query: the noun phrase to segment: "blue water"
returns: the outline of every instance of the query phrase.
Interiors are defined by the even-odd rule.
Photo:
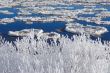
[[[73,35],[71,33],[64,31],[66,32],[60,32],[57,30],[62,29],[66,28],[65,27],[66,22],[53,22],[43,23],[39,22],[35,23],[35,21],[32,25],[31,23],[30,25],[25,23],[25,22],[18,21],[16,22],[7,24],[7,25],[0,24],[0,34],[7,40],[15,40],[15,38],[13,37],[8,36],[8,32],[11,31],[19,31],[23,29],[32,29],[30,28],[35,29],[43,29],[44,32],[57,32],[61,34],[65,35],[69,34],[67,35]]]
[[[97,3],[96,8],[106,8],[109,12],[110,10],[110,5],[105,5],[107,6],[98,4]]]
[[[32,15],[28,15],[28,16],[37,17],[44,17],[55,16],[51,14],[46,14],[36,13],[38,14],[32,13]]]
[[[95,17],[95,14],[80,14],[82,15],[78,15],[78,17]]]
[[[77,22],[84,25],[90,25],[95,26],[99,26],[107,28],[109,32],[107,32],[101,35],[100,38],[103,40],[109,41],[108,40],[110,41],[110,26],[108,25],[101,25],[103,24],[99,25],[97,24],[92,22],[88,22],[80,20],[75,21]],[[94,38],[94,37],[93,36],[93,38]]]
[[[32,25],[27,24],[24,22],[17,21],[17,22],[6,24],[8,25],[2,25],[1,23],[0,28],[0,32],[4,34],[7,34],[9,30],[10,31],[18,31],[24,29],[29,29],[33,28],[38,29],[43,29],[45,33],[46,32],[49,32],[56,31],[56,29],[60,29],[65,27],[65,22],[53,22],[43,23],[39,22],[31,24]]]
[[[11,18],[17,16],[17,13],[20,11],[18,9],[14,8],[0,8],[0,10],[7,10],[14,13],[15,14],[4,14],[0,13],[0,19],[3,18]]]
[[[38,24],[38,22],[36,23],[30,24],[32,25],[27,24],[24,22],[17,21],[17,22],[12,23],[5,25],[0,25],[0,31],[3,37],[4,37],[8,40],[10,40],[9,38],[13,38],[7,35],[9,31],[19,31],[23,29],[28,29],[32,28],[39,29],[43,29],[45,33],[46,32],[56,32],[62,35],[67,35],[71,37],[73,34],[66,31],[65,30],[61,31],[56,31],[60,29],[65,29],[65,26],[66,22],[53,22],[43,23],[39,22]],[[85,25],[100,26],[105,27],[110,31],[110,26],[106,25],[100,25],[90,22],[83,21],[79,20],[75,20],[77,21],[75,22]],[[110,40],[110,32],[107,32],[108,33],[104,33],[100,38],[103,40]],[[12,40],[14,39],[11,39]]]
[[[75,35],[64,30],[62,31],[57,31],[60,29],[65,29],[65,26],[66,22],[53,22],[43,23],[39,22],[31,24],[30,25],[25,23],[26,22],[17,21],[16,22],[7,24],[8,25],[4,25],[0,24],[0,32],[3,37],[7,40],[12,41],[10,40],[14,40],[17,38],[15,37],[8,36],[8,32],[11,31],[18,31],[24,29],[32,29],[30,28],[43,29],[44,31],[45,32],[56,32],[62,35],[66,35],[70,36]],[[7,18],[5,17],[10,18],[17,16],[18,11],[19,12],[18,8],[17,10],[15,6],[14,8],[4,8],[0,9],[1,10],[8,10],[12,12],[13,12],[15,13],[11,15],[1,14],[0,13],[0,18]],[[74,21],[84,25],[85,25],[100,26],[105,27],[110,31],[110,26],[106,25],[98,25],[94,23],[84,21],[78,20]],[[67,9],[71,10],[82,9],[85,7],[83,6],[73,5],[69,6],[65,5],[53,5],[53,7],[60,7],[64,6],[62,7],[67,7]],[[107,32],[108,33],[104,33],[100,38],[103,40],[110,40],[110,32]],[[28,16],[32,16],[36,17],[34,16],[41,17],[45,17],[52,16],[54,15],[39,14],[35,14],[33,13],[32,15],[28,15]],[[95,14],[81,14],[83,15],[78,15],[81,17],[95,17]],[[96,8],[104,7],[105,6],[97,5]],[[110,21],[110,18],[104,18],[106,19],[102,19],[105,20]],[[96,38],[97,37],[92,37],[92,39]],[[104,8],[107,8],[109,10],[110,8],[106,7]]]
[[[102,18],[103,21],[110,21],[110,17],[105,17],[107,18]]]

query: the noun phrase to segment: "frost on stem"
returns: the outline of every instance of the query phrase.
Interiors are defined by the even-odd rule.
[[[59,43],[55,42],[57,41],[52,41],[50,45],[47,40],[48,39],[39,39],[33,38],[32,34],[31,36],[25,37],[22,39],[21,40],[19,39],[14,42],[14,45],[11,43],[4,41],[1,38],[0,45],[0,73],[110,73],[110,58],[109,60],[110,54],[110,43],[105,41],[104,44],[102,43],[100,39],[95,41],[90,39],[88,36],[84,35],[77,36],[73,36],[73,40],[63,36],[59,39]],[[17,52],[16,50],[17,48]]]

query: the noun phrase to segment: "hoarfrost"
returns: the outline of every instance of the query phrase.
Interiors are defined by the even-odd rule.
[[[16,40],[14,43],[10,43],[5,41],[1,39],[0,46],[0,73],[110,73],[110,47],[109,42],[106,42],[103,44],[100,39],[99,39],[95,41],[90,39],[88,36],[84,35],[79,35],[81,36],[72,36],[74,37],[70,39],[67,37],[63,37],[63,36],[59,39],[59,43],[56,41],[51,41],[51,45],[46,39],[40,39],[32,38],[32,36],[24,37],[24,38],[20,40],[21,39]]]

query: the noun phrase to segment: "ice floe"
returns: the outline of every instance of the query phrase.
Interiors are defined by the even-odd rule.
[[[31,35],[32,30],[33,31],[35,36],[39,36],[42,35],[43,31],[42,29],[22,29],[24,30],[16,31],[9,31],[8,35],[9,34],[11,36],[18,36],[22,37]]]
[[[84,34],[82,33],[87,34],[89,34],[93,36],[99,36],[104,33],[109,31],[104,27],[96,26],[92,26],[88,25],[86,26],[73,24],[67,24],[65,30],[72,33]]]

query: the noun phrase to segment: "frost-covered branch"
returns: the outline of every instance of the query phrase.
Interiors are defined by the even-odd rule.
[[[16,40],[13,46],[13,43],[6,42],[4,41],[0,42],[0,73],[109,73],[110,71],[110,47],[109,42],[106,42],[103,44],[100,39],[96,41],[92,40],[87,36],[83,35],[79,36],[73,36],[72,40],[66,37],[62,37],[59,39],[59,43],[55,41],[52,41],[50,45],[46,39],[39,39],[28,37],[24,37],[24,38],[20,40],[21,39]]]

